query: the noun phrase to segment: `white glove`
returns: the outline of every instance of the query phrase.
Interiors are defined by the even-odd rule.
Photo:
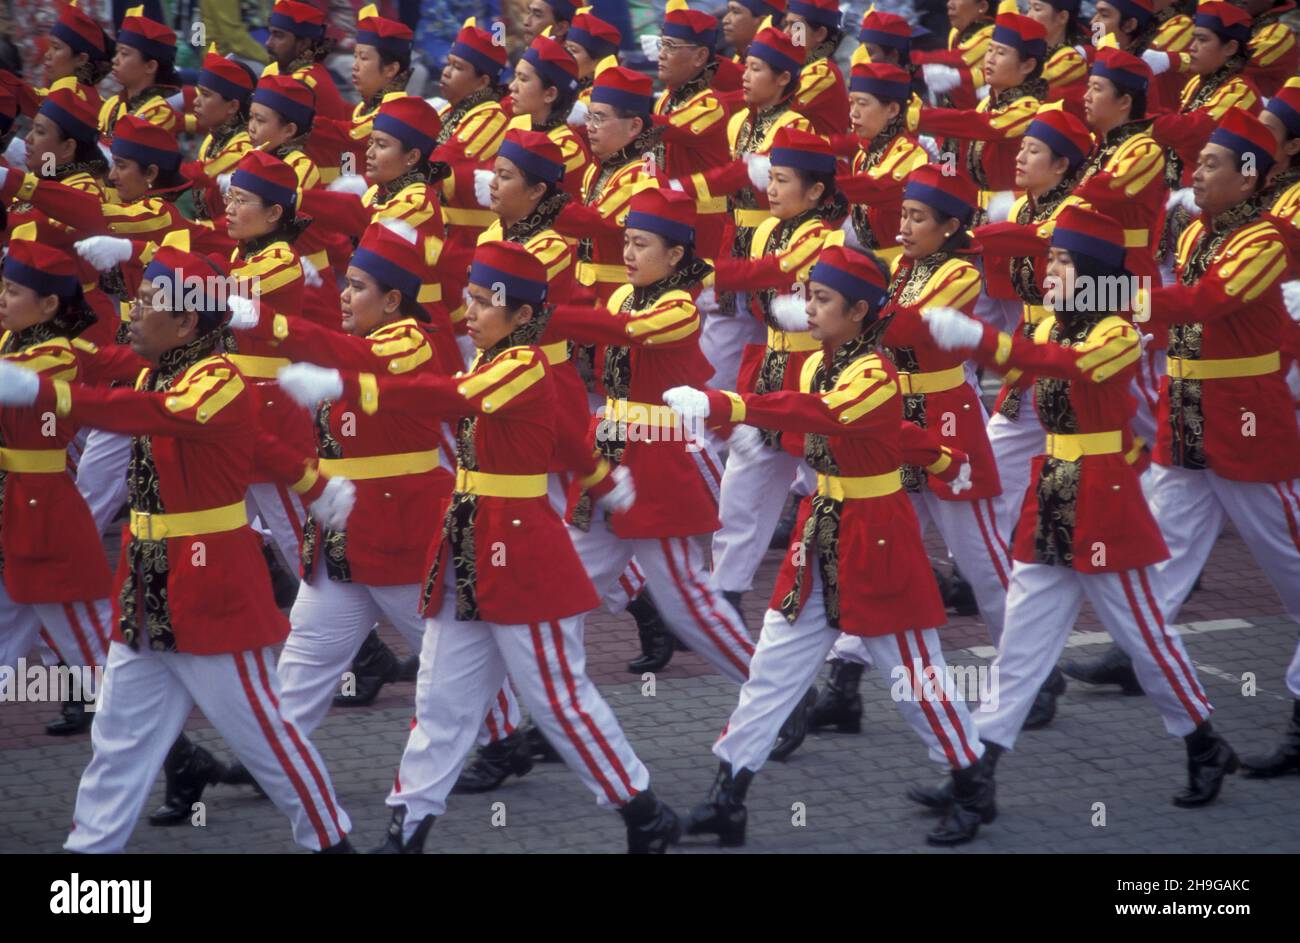
[[[474,174],[474,186],[476,199],[480,206],[486,208],[491,207],[491,197],[490,186],[495,172],[484,169],[475,169]]]
[[[740,458],[747,459],[752,458],[759,454],[765,446],[761,431],[757,427],[746,425],[737,425],[728,440],[728,446],[732,454]]]
[[[1139,332],[1140,351],[1145,352],[1148,347],[1154,339],[1154,335],[1150,333],[1143,333]]]
[[[699,419],[706,418],[709,413],[709,406],[707,394],[700,390],[687,386],[678,386],[665,391],[662,397],[663,401],[684,419]]]
[[[931,162],[938,162],[941,158],[941,153],[938,145],[934,138],[928,135],[918,135],[918,141],[929,156]]]
[[[93,236],[75,242],[75,248],[79,256],[100,272],[107,272],[131,258],[132,254],[132,245],[129,239],[111,236]]]
[[[1015,195],[1013,191],[998,191],[990,197],[987,213],[989,222],[1003,222],[1009,218],[1010,211],[1015,201]]]
[[[800,295],[778,295],[772,301],[770,307],[773,318],[784,331],[806,331],[809,325],[806,309],[806,302]]]
[[[1079,55],[1082,58],[1086,61],[1089,55],[1089,50],[1087,46],[1081,45],[1076,45],[1072,47]]]
[[[1141,58],[1148,66],[1154,75],[1159,75],[1168,71],[1171,66],[1171,58],[1169,54],[1164,52],[1149,49],[1141,53]]]
[[[112,167],[113,165],[114,158],[110,147],[101,141],[98,141],[97,146],[106,164]]]
[[[311,261],[305,256],[300,257],[300,265],[303,271],[305,284],[309,287],[320,287],[323,283],[319,271]]]
[[[325,187],[328,191],[349,193],[360,196],[366,192],[368,185],[363,176],[354,174],[345,174],[338,177]]]
[[[626,467],[620,466],[613,469],[610,474],[616,484],[596,501],[598,506],[613,513],[623,513],[631,509],[636,500],[636,491],[632,475]]]
[[[13,167],[20,168],[26,166],[27,149],[25,139],[21,137],[15,136],[9,143],[6,148],[3,155],[4,159]]]
[[[643,35],[639,37],[641,49],[644,56],[649,59],[658,59],[661,43],[660,35]]]
[[[958,494],[973,487],[971,479],[971,467],[969,462],[964,462],[960,467],[955,478],[948,482],[949,487],[954,495]]]
[[[260,320],[260,305],[258,301],[237,295],[231,295],[226,298],[226,305],[230,315],[228,327],[233,330],[249,330],[256,327]]]
[[[314,410],[322,400],[335,400],[341,397],[343,392],[343,384],[341,375],[337,369],[321,367],[310,363],[294,363],[281,368],[277,374],[277,380],[282,390],[300,405],[309,410]]]
[[[165,98],[168,105],[178,112],[184,113],[184,93],[181,91]]]
[[[976,88],[975,93],[978,101],[982,101],[988,99],[991,93],[991,87],[986,84]]]
[[[438,96],[434,96],[429,98],[425,99],[427,103],[440,113],[446,108],[450,107],[450,102],[445,98]]]
[[[567,124],[577,126],[583,126],[587,125],[588,107],[585,102],[578,100],[573,105],[567,119]]]
[[[0,167],[0,187],[4,187],[3,186],[7,179],[8,173],[8,168]]]
[[[39,389],[39,375],[35,372],[19,366],[9,361],[0,360],[0,404],[11,406],[30,406],[35,403]]]
[[[936,95],[948,92],[961,84],[961,74],[955,67],[937,63],[922,64],[923,77],[927,88]]]
[[[1193,189],[1189,187],[1177,189],[1171,192],[1167,200],[1166,212],[1171,212],[1180,207],[1187,211],[1191,216],[1199,215],[1201,209],[1196,203]]]
[[[348,517],[354,506],[356,497],[356,488],[352,480],[345,477],[330,477],[320,497],[310,504],[309,510],[313,518],[327,529],[334,531],[341,531],[345,529]]]
[[[216,179],[221,193],[223,197],[227,194],[231,184],[231,180],[233,176],[233,172],[219,175]]]
[[[702,289],[695,302],[697,310],[704,316],[714,311],[717,307],[716,293],[714,288],[712,286]]]
[[[680,192],[685,192],[684,188],[679,179],[670,179],[668,182],[668,188]]]
[[[934,307],[923,311],[924,321],[939,347],[946,350],[968,349],[978,345],[983,336],[982,324],[974,319],[955,309],[946,307]]]
[[[1282,284],[1283,299],[1287,312],[1293,320],[1300,322],[1300,280],[1292,280]]]
[[[751,183],[756,191],[766,191],[770,181],[770,158],[765,155],[749,153],[744,158]]]

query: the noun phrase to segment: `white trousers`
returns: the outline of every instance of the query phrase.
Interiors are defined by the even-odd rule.
[[[972,501],[944,501],[927,489],[910,495],[923,536],[929,524],[933,524],[940,533],[963,577],[969,582],[994,646],[998,644],[1003,625],[1007,590],[1012,564],[1009,548],[997,532],[994,499],[983,499]]]
[[[792,626],[778,610],[768,609],[748,677],[741,688],[739,701],[719,739],[714,743],[713,754],[737,771],[744,768],[757,772],[766,760],[786,719],[807,691],[840,632],[827,624],[820,575],[815,573],[811,593]],[[938,634],[934,627],[860,639],[885,678],[904,717],[927,745],[931,759],[961,769],[977,761],[983,753],[969,712],[960,697],[946,697],[944,686],[926,682],[926,678],[945,678],[947,671]]]
[[[1012,749],[1038,692],[1060,657],[1085,597],[1113,639],[1129,655],[1142,688],[1161,715],[1168,734],[1184,737],[1210,716],[1212,709],[1180,637],[1167,626],[1158,607],[1153,567],[1112,573],[1087,574],[1063,567],[1018,562],[1014,564],[1002,642],[993,664],[998,694],[996,708],[976,714],[981,739]]]
[[[16,668],[18,661],[43,642],[52,648],[62,663],[71,667],[92,667],[104,665],[111,632],[112,607],[108,598],[86,602],[23,604],[13,601],[0,580],[0,666]],[[0,696],[7,696],[7,692],[0,688]]]
[[[746,345],[766,343],[766,329],[748,312],[748,296],[742,293],[737,296],[738,310],[735,316],[722,316],[707,310],[701,311],[703,322],[700,342],[702,351],[715,371],[706,386],[717,389],[736,390],[743,351]]]
[[[625,568],[634,555],[646,579],[648,588],[668,628],[724,676],[738,682],[745,679],[754,648],[752,641],[740,617],[727,601],[709,587],[709,578],[696,537],[653,538],[626,540],[617,537],[608,527],[602,514],[596,514],[588,531],[570,530],[575,548],[598,593],[604,592]]]
[[[1224,521],[1230,519],[1283,602],[1284,611],[1293,622],[1300,623],[1300,479],[1280,483],[1244,482],[1222,478],[1210,470],[1197,471],[1156,465],[1151,466],[1151,508],[1172,556],[1155,567],[1163,598],[1163,614],[1173,621],[1206,563]],[[1300,645],[1286,673],[1286,684],[1292,695],[1300,699]]]
[[[93,758],[80,779],[73,827],[63,847],[70,851],[108,853],[123,851],[140,815],[151,786],[194,704],[198,706],[278,808],[291,820],[295,842],[315,851],[339,842],[352,826],[347,814],[339,805],[324,762],[307,737],[285,718],[278,705],[279,684],[270,647],[224,655],[201,655],[134,650],[123,643],[111,643],[96,721],[92,727]]]
[[[617,614],[623,611],[642,593],[646,580],[634,557],[627,565],[617,579],[601,592],[601,605],[612,614]],[[568,499],[567,494],[569,476],[550,472],[548,476],[548,499],[559,517],[563,520],[566,516]]]
[[[94,428],[88,430],[77,466],[76,484],[88,506],[97,529],[102,533],[107,529],[116,513],[126,501],[128,496],[127,471],[131,453],[131,437]]]
[[[986,429],[998,471],[1002,490],[1000,495],[991,499],[995,527],[1003,544],[1013,546],[1012,535],[1019,518],[1030,481],[1032,459],[1044,452],[1046,435],[1034,408],[1032,390],[1025,390],[1022,396],[1019,417],[1015,422],[996,412],[988,422]]]
[[[719,514],[722,527],[714,533],[712,543],[712,587],[721,591],[747,592],[752,588],[753,578],[768,548],[793,485],[800,476],[811,476],[815,485],[815,475],[803,461],[778,448],[763,447],[751,456],[730,452],[722,475]]]
[[[1153,448],[1156,441],[1161,378],[1166,372],[1166,352],[1162,349],[1150,349],[1143,352],[1137,363],[1137,372],[1132,382],[1131,391],[1138,406],[1132,422],[1132,428],[1135,435],[1143,438],[1149,448]]]
[[[394,788],[386,799],[389,807],[406,807],[405,837],[409,838],[425,815],[440,815],[487,709],[508,676],[539,728],[603,807],[620,807],[649,785],[649,773],[634,752],[613,713],[587,675],[580,617],[570,617],[538,624],[502,625],[480,621],[456,622],[454,592],[446,592],[437,618],[426,620],[416,696],[416,722],[410,732]]]
[[[264,533],[268,533],[282,560],[291,574],[297,575],[300,567],[302,537],[307,514],[298,494],[284,485],[268,483],[254,483],[247,488],[246,499],[250,516],[259,518],[264,528]]]

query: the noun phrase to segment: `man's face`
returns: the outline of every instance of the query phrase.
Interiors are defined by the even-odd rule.
[[[1105,133],[1122,123],[1127,116],[1128,106],[1124,105],[1122,100],[1125,96],[1119,95],[1113,83],[1109,79],[1090,75],[1083,101],[1086,120],[1090,128]]]
[[[454,106],[478,89],[486,86],[485,78],[478,73],[472,64],[457,55],[449,54],[444,69],[441,74],[440,87],[443,96]]]
[[[1190,50],[1191,70],[1198,75],[1208,75],[1223,67],[1237,47],[1236,41],[1223,41],[1211,30],[1199,26],[1194,28]]]
[[[1220,145],[1207,143],[1200,153],[1196,170],[1193,177],[1193,191],[1196,202],[1205,216],[1213,216],[1241,202],[1255,189],[1259,181],[1258,173],[1242,172],[1253,170],[1249,165],[1243,166],[1236,153]]]
[[[530,0],[527,7],[523,23],[523,31],[525,43],[529,44],[548,27],[554,27],[557,21],[550,5],[542,0]]]
[[[152,282],[142,281],[136,300],[130,307],[127,331],[129,345],[135,354],[156,365],[165,353],[190,341],[194,337],[197,319],[192,313],[173,314],[174,297],[169,280],[160,279]]]
[[[705,47],[688,43],[674,37],[666,37],[661,40],[658,58],[658,77],[668,88],[675,88],[686,83],[701,71],[708,62],[708,51]]]
[[[288,66],[296,59],[299,51],[299,39],[294,34],[276,27],[271,27],[268,32],[266,47],[268,54],[282,67]]]
[[[636,137],[643,123],[637,118],[620,118],[613,107],[604,103],[593,103],[589,108],[588,122],[589,140],[593,155],[600,159],[609,157],[632,142]]]
[[[746,49],[756,34],[760,18],[754,16],[747,7],[735,0],[728,3],[726,12],[722,20],[722,31],[726,43],[739,51]]]

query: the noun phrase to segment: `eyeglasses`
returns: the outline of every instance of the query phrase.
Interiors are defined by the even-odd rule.
[[[223,196],[223,202],[227,207],[234,206],[238,207],[251,206],[257,206],[261,205],[261,201],[255,197],[251,198],[237,194],[233,191],[228,191]]]
[[[659,46],[661,52],[671,55],[677,52],[688,49],[695,48],[692,44],[661,39]]]
[[[612,114],[607,115],[602,113],[589,112],[587,123],[590,129],[598,130],[606,124],[612,121],[621,120],[631,120],[629,119],[621,119],[618,115]]]

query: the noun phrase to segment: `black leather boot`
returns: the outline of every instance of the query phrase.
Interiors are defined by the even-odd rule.
[[[297,576],[287,570],[280,562],[273,549],[268,544],[263,543],[262,548],[267,567],[269,572],[275,604],[279,609],[291,608],[296,599],[300,582]]]
[[[1293,714],[1280,746],[1270,754],[1245,757],[1240,761],[1248,776],[1259,778],[1269,778],[1292,773],[1300,773],[1300,699],[1293,703]]]
[[[748,787],[753,777],[753,771],[744,768],[733,776],[731,764],[722,762],[707,800],[690,811],[685,826],[685,832],[690,835],[711,834],[718,835],[720,847],[738,847],[744,845],[747,814],[744,802]]]
[[[428,814],[420,821],[411,837],[403,842],[403,829],[407,811],[405,805],[394,808],[384,842],[370,851],[369,854],[422,854],[428,833],[436,821],[436,817]]]
[[[398,680],[402,682],[414,682],[417,680],[420,663],[420,659],[418,654],[409,657],[401,661]]]
[[[1185,737],[1188,757],[1188,786],[1173,797],[1173,804],[1182,807],[1197,807],[1209,804],[1218,796],[1224,777],[1237,771],[1240,765],[1240,760],[1225,739],[1215,731],[1208,720],[1201,723],[1193,733]]]
[[[357,854],[356,850],[351,844],[346,835],[340,841],[334,845],[324,848],[314,852],[316,854]]]
[[[862,706],[859,685],[864,669],[863,664],[837,659],[830,661],[830,676],[826,688],[821,691],[809,713],[808,726],[811,731],[833,727],[838,733],[860,733]]]
[[[769,543],[769,549],[780,550],[786,550],[789,546],[797,519],[801,500],[797,495],[792,495],[788,500]]]
[[[530,719],[520,730],[527,745],[529,753],[533,760],[544,763],[563,762],[562,758],[536,724]]]
[[[625,609],[636,620],[642,655],[629,661],[626,667],[630,673],[639,675],[646,672],[658,672],[670,663],[674,649],[673,638],[669,632],[657,608],[644,589]]]
[[[744,617],[742,609],[742,604],[745,593],[744,591],[732,591],[724,590],[720,594],[732,607],[743,624],[744,622]]]
[[[636,795],[619,811],[626,825],[627,837],[627,854],[664,854],[668,845],[677,843],[681,835],[680,819],[672,809],[656,797],[649,788]]]
[[[70,698],[62,702],[59,717],[47,725],[45,729],[47,734],[53,736],[67,736],[76,735],[89,730],[95,713],[86,709],[86,702]]]
[[[952,576],[944,578],[935,571],[939,586],[943,603],[946,609],[951,610],[958,616],[973,616],[979,614],[978,606],[971,586],[964,578],[954,565]]]
[[[980,824],[990,824],[997,816],[994,781],[993,763],[987,764],[982,761],[969,767],[952,771],[952,802],[940,823],[926,837],[927,844],[946,847],[967,843],[976,837]]]
[[[205,749],[194,744],[183,732],[173,744],[164,762],[165,795],[163,804],[149,816],[148,821],[151,826],[173,826],[189,821],[194,803],[199,802],[206,787],[220,782],[228,773],[226,766]]]
[[[220,781],[224,785],[245,785],[250,786],[264,799],[267,795],[241,761],[235,760],[228,765]]]
[[[341,707],[366,706],[373,702],[384,684],[399,681],[402,675],[402,664],[379,637],[377,631],[372,629],[366,637],[353,661],[350,669],[355,679],[355,690],[353,694],[336,693],[333,698],[333,705]]]
[[[517,729],[509,735],[479,748],[473,761],[464,768],[452,789],[452,793],[469,794],[488,792],[497,789],[509,775],[524,776],[532,769],[534,761],[524,734],[521,730]]]
[[[1022,726],[1022,730],[1035,730],[1047,726],[1055,717],[1058,697],[1065,692],[1067,685],[1066,679],[1060,668],[1054,667],[1038,692]]]
[[[946,812],[953,804],[953,778],[946,778],[935,787],[930,788],[917,786],[909,787],[906,794],[909,799],[928,808]],[[990,775],[990,782],[998,760],[1005,750],[1002,746],[989,742],[983,742],[984,750],[980,763],[984,766]]]
[[[815,687],[808,690],[782,725],[776,742],[769,755],[770,759],[780,762],[787,760],[804,742],[809,728],[809,715],[817,697],[817,692]]]
[[[1144,694],[1129,658],[1118,645],[1112,644],[1104,653],[1094,658],[1082,661],[1068,660],[1061,664],[1060,669],[1068,677],[1094,685],[1119,685],[1123,694],[1132,696]]]

